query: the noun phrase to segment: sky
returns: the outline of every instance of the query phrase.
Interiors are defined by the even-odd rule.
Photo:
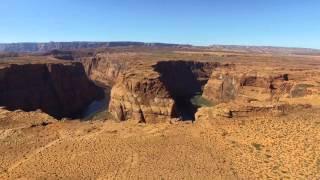
[[[320,0],[315,0],[0,0],[0,43],[19,42],[79,41],[134,41],[175,43],[199,45],[221,44],[246,45],[265,45],[295,47],[320,48]]]

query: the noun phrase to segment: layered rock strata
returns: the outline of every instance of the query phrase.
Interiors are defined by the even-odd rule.
[[[93,101],[104,97],[103,89],[96,86],[93,82],[89,80],[85,73],[84,69],[81,63],[57,63],[53,64],[28,64],[14,65],[16,64],[9,65],[0,69],[0,106],[3,106],[10,110],[21,109],[27,111],[33,111],[39,109],[57,118],[61,118],[65,117],[72,118],[77,118],[86,107]]]
[[[204,117],[211,119],[214,119],[218,117],[232,118],[245,117],[256,115],[283,115],[295,110],[303,108],[310,108],[312,103],[309,101],[303,101],[304,103],[299,103],[293,100],[298,97],[301,98],[307,96],[315,95],[320,92],[320,88],[317,83],[304,78],[303,76],[297,75],[294,76],[283,71],[264,71],[262,68],[261,71],[250,69],[243,69],[234,67],[221,70],[217,70],[213,72],[208,82],[205,86],[203,94],[204,97],[214,102],[217,106],[204,108],[197,112],[196,119],[205,119]],[[299,74],[305,73],[304,71]],[[306,103],[306,102],[310,102],[311,104]]]
[[[89,61],[84,62],[87,72],[91,79],[113,87],[110,96],[109,110],[116,119],[122,120],[135,119],[141,122],[153,123],[166,121],[171,118],[179,118],[191,120],[196,119],[195,114],[199,107],[195,106],[191,103],[190,99],[195,96],[201,96],[217,108],[221,107],[234,114],[230,117],[236,117],[240,114],[249,114],[252,112],[271,112],[288,105],[286,98],[291,98],[301,97],[319,92],[319,88],[314,83],[310,84],[305,84],[306,80],[299,76],[301,75],[286,73],[291,71],[284,68],[257,68],[254,66],[237,65],[228,63],[224,64],[206,61],[168,61],[146,60],[139,60],[139,58],[131,58],[127,59],[127,55],[99,54]],[[239,104],[236,108],[233,104]],[[280,105],[284,102],[284,106]]]
[[[97,54],[96,56],[92,58],[84,59],[82,62],[85,68],[87,75],[93,80],[101,83],[108,86],[113,86],[116,82],[119,76],[123,73],[128,70],[130,65],[130,61],[125,61],[112,56],[113,55],[109,55]]]
[[[180,102],[183,101],[189,101],[192,96],[202,92],[204,86],[208,80],[214,68],[221,64],[215,63],[184,61],[164,61],[148,65],[138,65],[134,71],[129,71],[124,74],[112,89],[111,95],[111,99],[109,107],[109,111],[113,113],[116,118],[122,120],[133,119],[137,119],[144,122],[152,123],[165,121],[171,118],[183,116],[183,111],[191,111],[188,102]],[[190,112],[191,114],[196,112]]]

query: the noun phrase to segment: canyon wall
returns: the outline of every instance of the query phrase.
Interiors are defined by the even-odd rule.
[[[0,106],[5,106],[7,109],[12,110],[21,109],[27,111],[32,111],[39,109],[57,118],[61,118],[65,117],[72,118],[78,118],[81,112],[93,101],[104,97],[103,89],[99,88],[91,81],[87,77],[81,63],[57,63],[55,64],[30,64],[14,65],[16,64],[9,65],[0,69]]]
[[[279,68],[279,70],[258,68],[253,69],[237,66],[239,67],[226,68],[222,70],[219,68],[214,71],[204,88],[203,97],[215,103],[215,106],[202,108],[195,115],[197,120],[202,119],[214,119],[218,117],[234,118],[235,117],[247,117],[257,115],[282,115],[305,108],[309,108],[317,104],[317,100],[313,101],[311,97],[315,97],[320,93],[320,88],[317,82],[308,75],[308,70],[287,74],[291,71],[284,68]]]
[[[310,80],[304,78],[303,72],[292,74],[288,74],[289,70],[285,68],[280,68],[276,70],[274,68],[252,67],[245,65],[240,65],[229,63],[223,64],[215,62],[205,61],[192,61],[185,60],[181,61],[141,60],[133,58],[126,59],[126,56],[107,54],[98,54],[93,58],[83,62],[87,73],[90,78],[105,85],[112,87],[110,95],[109,109],[114,118],[122,121],[132,119],[138,120],[141,122],[154,123],[166,121],[172,118],[178,118],[184,120],[195,120],[197,111],[203,112],[203,105],[210,109],[210,114],[216,112],[224,117],[233,117],[258,112],[265,113],[274,111],[280,112],[294,109],[295,105],[288,105],[295,97],[302,97],[320,92],[316,82],[309,82]],[[193,99],[198,97],[195,101],[200,103],[195,105]],[[309,107],[307,106],[296,104],[300,107]],[[310,85],[304,82],[312,83]]]
[[[111,98],[109,106],[109,111],[113,114],[115,118],[123,121],[131,119],[139,120],[141,122],[149,122],[147,123],[161,122],[165,121],[169,117],[171,117],[171,113],[174,102],[165,88],[161,81],[156,77],[135,78],[131,78],[125,75],[121,79],[112,89],[111,94]]]
[[[82,62],[85,68],[85,70],[87,74],[90,79],[105,85],[109,86],[113,86],[117,80],[120,75],[126,71],[129,67],[130,62],[121,60],[122,59],[113,58],[111,54],[110,56],[108,55],[106,56],[98,54],[94,57],[88,58],[83,59]]]
[[[148,65],[137,65],[124,73],[112,89],[109,110],[118,119],[122,120],[133,119],[137,119],[142,122],[152,123],[165,121],[171,118],[175,118],[183,116],[184,110],[192,114],[190,107],[190,98],[198,93],[202,93],[203,88],[210,76],[214,68],[220,65],[216,63],[185,61],[161,61]]]
[[[252,101],[276,101],[280,98],[289,95],[290,91],[295,83],[289,80],[288,74],[284,73],[279,73],[261,74],[254,72],[251,70],[236,69],[235,67],[224,67],[224,69],[218,69],[214,72],[212,74],[209,81],[205,86],[203,96],[208,99],[212,101],[216,104],[229,102],[234,100],[245,101],[247,102]]]
[[[183,120],[194,120],[198,118],[197,114],[198,108],[205,108],[192,103],[191,99],[198,95],[210,102],[209,108],[211,112],[205,112],[211,114],[218,114],[224,117],[239,117],[262,114],[285,114],[291,111],[301,108],[308,108],[311,106],[307,104],[296,103],[292,101],[293,95],[302,96],[315,92],[319,92],[319,88],[313,85],[303,86],[304,79],[291,79],[291,75],[287,74],[285,70],[277,71],[272,71],[258,70],[242,67],[238,67],[233,64],[223,64],[211,62],[183,61],[160,61],[150,65],[145,64],[135,66],[131,69],[127,69],[120,77],[112,90],[109,110],[116,118],[121,120],[136,119],[142,122],[153,123],[165,121],[172,118],[179,118]]]

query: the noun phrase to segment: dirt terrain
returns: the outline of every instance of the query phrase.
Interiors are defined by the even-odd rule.
[[[1,177],[5,179],[15,179],[19,178],[34,179],[107,179],[111,178],[130,179],[140,178],[145,179],[157,178],[172,179],[194,178],[209,179],[229,179],[280,178],[315,179],[319,178],[320,162],[319,155],[320,150],[318,145],[320,138],[319,132],[320,128],[319,110],[311,110],[282,117],[256,117],[232,120],[198,122],[194,124],[182,122],[171,124],[167,123],[155,124],[139,124],[131,122],[98,121],[92,122],[80,122],[76,121],[54,122],[46,126],[42,125],[42,121],[50,122],[51,118],[41,113],[8,112],[1,111]],[[24,122],[32,120],[30,124]]]
[[[320,179],[320,173],[320,87],[320,57],[312,55],[281,55],[240,52],[228,52],[193,49],[157,49],[120,49],[95,53],[90,57],[86,56],[80,60],[89,78],[101,86],[110,87],[112,92],[105,92],[109,102],[107,109],[96,114],[94,120],[72,119],[58,120],[40,110],[27,112],[18,109],[10,111],[4,107],[0,109],[0,179]],[[5,57],[1,62],[1,67],[7,67],[11,64],[47,64],[53,61],[57,63],[61,62],[50,55],[44,56]],[[185,118],[183,112],[194,117]],[[196,106],[190,103],[196,97]],[[170,81],[174,77],[176,81]]]

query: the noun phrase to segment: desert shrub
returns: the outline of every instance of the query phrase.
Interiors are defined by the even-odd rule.
[[[252,143],[252,146],[255,147],[256,150],[261,150],[263,146],[263,145],[256,143]]]
[[[299,84],[295,86],[291,92],[291,96],[294,97],[301,97],[305,96],[307,88],[313,87],[313,85],[307,84]]]
[[[214,106],[214,103],[200,95],[198,95],[194,96],[191,100],[191,102],[194,106],[201,107],[209,107]]]

